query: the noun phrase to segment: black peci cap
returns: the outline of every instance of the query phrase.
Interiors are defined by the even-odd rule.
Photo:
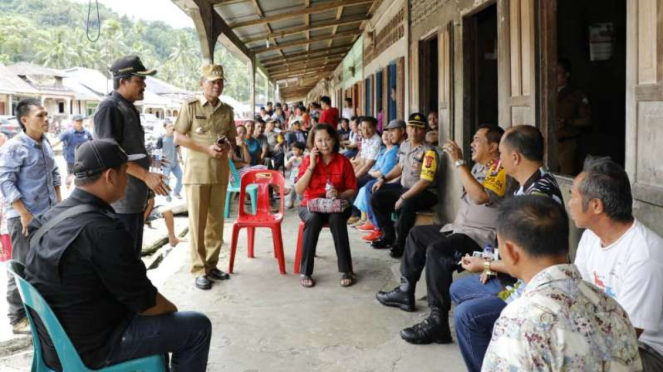
[[[114,77],[117,76],[131,75],[140,76],[151,76],[155,75],[157,71],[154,69],[148,70],[143,64],[138,56],[134,55],[128,55],[120,58],[114,61],[110,68],[110,70]]]
[[[107,169],[116,167],[129,161],[136,161],[147,156],[144,154],[127,155],[125,151],[114,140],[108,139],[98,139],[85,142],[80,145],[76,148],[75,155],[74,173],[77,178],[84,178],[103,171]]]

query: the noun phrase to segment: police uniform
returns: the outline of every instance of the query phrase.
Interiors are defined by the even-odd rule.
[[[577,158],[578,142],[581,132],[580,128],[590,125],[590,111],[589,102],[586,96],[579,90],[566,85],[558,92],[557,103],[557,144],[558,160],[561,173],[569,175],[575,175],[577,167]]]
[[[190,241],[192,267],[191,272],[197,275],[207,275],[216,268],[220,251],[223,241],[224,207],[229,175],[228,157],[214,158],[205,153],[191,150],[187,152],[183,182],[186,188],[189,217]],[[232,107],[220,101],[214,106],[203,96],[187,100],[182,107],[175,125],[176,131],[187,136],[202,146],[208,147],[216,143],[219,136],[226,136],[231,143],[235,143],[236,131]],[[208,73],[219,75],[223,78],[223,71],[220,66],[213,66]]]
[[[438,200],[435,191],[435,177],[439,160],[439,156],[434,147],[423,142],[415,146],[409,139],[402,143],[399,149],[399,166],[401,170],[400,188],[386,188],[377,191],[370,200],[371,206],[379,225],[383,232],[382,238],[371,245],[375,248],[383,248],[387,245],[392,245],[392,252],[402,252],[409,230],[414,226],[416,218],[416,212],[429,209],[436,204]],[[430,181],[429,187],[414,196],[410,196],[402,202],[395,230],[391,218],[391,214],[398,199],[420,180]],[[419,113],[411,115],[408,121],[408,125],[413,125],[422,128],[426,127],[426,119]]]

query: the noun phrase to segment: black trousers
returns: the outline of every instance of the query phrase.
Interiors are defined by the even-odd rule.
[[[357,179],[358,186],[357,190],[361,189],[363,187],[370,181],[376,179],[368,174],[365,174]],[[352,216],[357,216],[358,218],[361,214],[361,211],[356,207],[352,204]]]
[[[476,250],[481,250],[480,246],[465,234],[456,234],[440,233],[441,225],[425,225],[413,227],[407,238],[403,257],[401,261],[400,271],[403,278],[409,285],[411,291],[414,291],[416,282],[418,282],[425,267],[426,271],[426,279],[428,290],[428,302],[431,307],[437,307],[445,311],[449,311],[451,302],[449,293],[449,289],[453,279],[453,272],[461,258],[466,254],[471,254]]]
[[[126,230],[128,231],[131,236],[133,240],[134,251],[139,259],[141,257],[142,249],[143,238],[144,220],[144,214],[142,211],[141,213],[125,214],[117,214],[118,217],[124,225]]]
[[[416,196],[407,198],[403,203],[399,212],[399,216],[394,229],[391,219],[391,213],[395,211],[394,207],[400,196],[409,190],[401,187],[402,188],[385,189],[381,189],[374,193],[370,201],[372,209],[379,224],[383,232],[383,239],[394,242],[396,246],[404,247],[406,239],[416,220],[416,212],[429,209],[437,203],[437,196],[431,192],[426,190],[421,192]]]
[[[353,272],[351,254],[347,226],[347,222],[351,213],[350,207],[341,213],[319,213],[309,212],[307,208],[299,206],[299,215],[301,219],[305,224],[303,235],[303,246],[302,259],[300,269],[302,275],[312,275],[314,267],[315,254],[320,233],[324,223],[328,223],[334,242],[337,258],[339,272]]]

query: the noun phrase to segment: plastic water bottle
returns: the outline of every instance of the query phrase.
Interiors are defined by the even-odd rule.
[[[160,149],[154,149],[152,153],[152,167],[158,170],[159,169],[161,168],[161,162],[162,150]]]
[[[330,179],[328,178],[326,183],[325,190],[326,194],[324,195],[329,198],[329,193],[334,187]]]
[[[487,243],[484,248],[483,250],[483,254],[482,256],[483,258],[491,261],[494,260],[494,250],[491,244],[489,243]]]

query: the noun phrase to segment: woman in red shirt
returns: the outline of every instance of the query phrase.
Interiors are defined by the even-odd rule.
[[[324,223],[328,223],[331,230],[338,259],[338,269],[342,273],[340,285],[344,287],[352,285],[355,279],[353,271],[347,227],[347,221],[351,214],[351,208],[347,208],[341,213],[324,213],[310,212],[307,207],[308,201],[315,198],[333,197],[346,199],[351,202],[357,192],[357,181],[350,161],[338,153],[339,147],[337,131],[330,124],[318,124],[311,131],[308,138],[308,145],[311,154],[303,160],[295,187],[297,194],[304,196],[299,208],[299,215],[305,224],[303,238],[303,252],[301,266],[300,284],[305,287],[313,287],[315,283],[311,276],[313,272],[315,253],[320,232]],[[332,185],[326,189],[328,183]]]

